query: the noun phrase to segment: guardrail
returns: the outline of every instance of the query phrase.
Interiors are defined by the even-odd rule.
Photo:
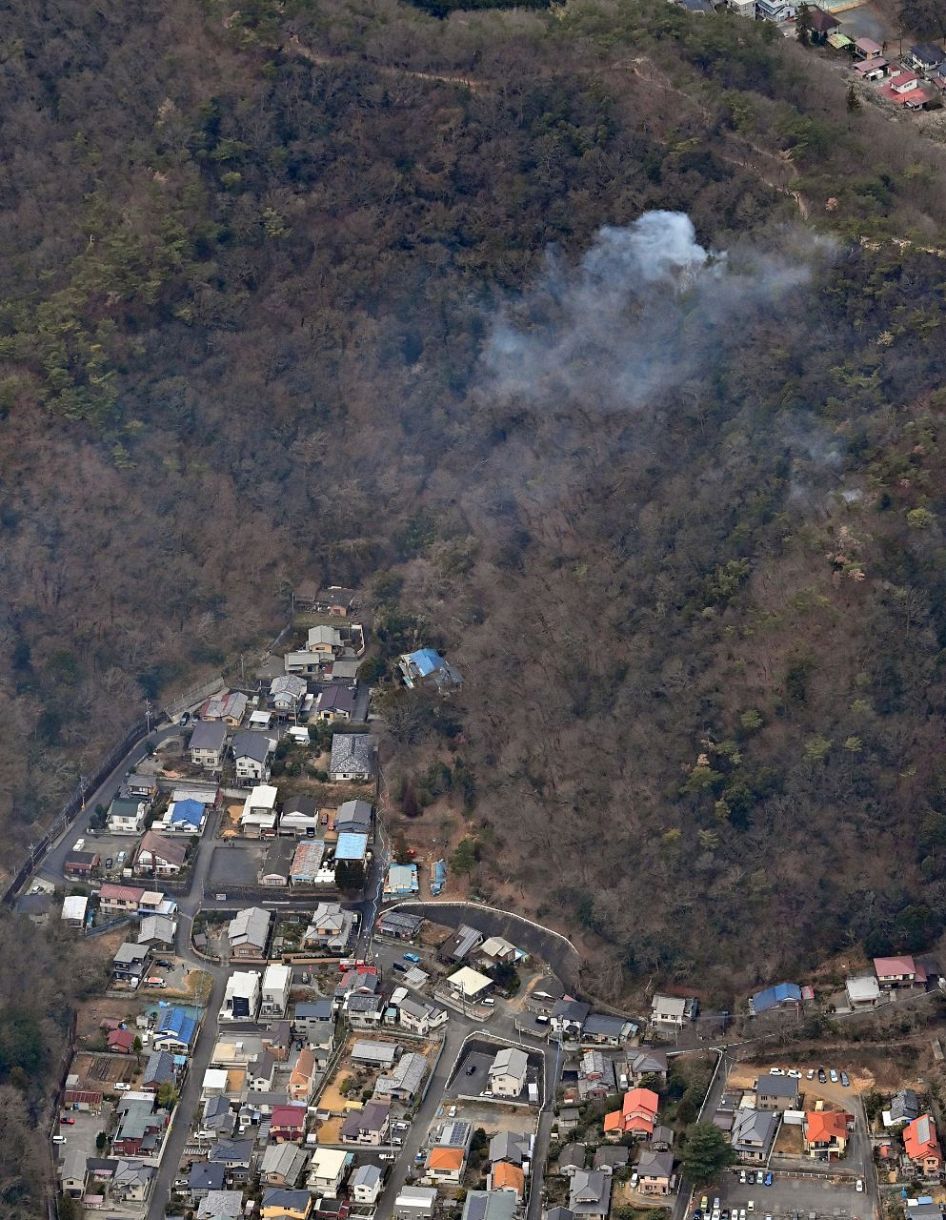
[[[34,844],[0,897],[0,904],[11,907],[20,890],[51,847],[84,807],[88,796],[93,794],[132,748],[146,737],[152,729],[161,723],[161,717],[152,724],[147,720],[140,721],[131,728],[125,736],[106,756],[93,774],[81,781],[62,807],[46,833],[38,843]]]

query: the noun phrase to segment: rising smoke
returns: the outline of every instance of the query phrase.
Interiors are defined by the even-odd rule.
[[[764,253],[751,247],[732,254],[708,251],[697,242],[693,223],[683,212],[650,211],[626,228],[603,227],[577,265],[569,265],[559,253],[550,252],[539,280],[522,298],[505,306],[491,328],[483,355],[488,390],[498,396],[544,402],[573,398],[607,409],[637,407],[709,370],[746,326],[775,311],[790,292],[809,281],[813,259],[825,246],[810,244],[804,256]]]

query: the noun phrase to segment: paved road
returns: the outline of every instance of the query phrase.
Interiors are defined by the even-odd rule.
[[[192,1122],[197,1112],[204,1075],[209,1065],[217,1035],[217,1013],[222,1003],[229,969],[217,967],[211,970],[213,985],[206,1012],[194,1046],[188,1071],[175,1112],[173,1124],[153,1187],[146,1220],[161,1220],[176,1176]]]
[[[397,909],[422,916],[435,922],[456,928],[460,923],[472,923],[487,935],[503,936],[548,964],[563,983],[572,990],[578,988],[581,962],[578,952],[566,939],[518,915],[481,904],[412,900],[397,904]]]
[[[62,883],[65,858],[77,838],[87,835],[90,819],[97,805],[101,804],[107,807],[117,792],[124,776],[152,751],[161,742],[180,733],[180,728],[173,724],[155,730],[131,750],[96,790],[87,796],[85,812],[81,812],[47,853],[37,874],[44,879],[58,884]],[[94,837],[88,839],[89,849],[93,847],[95,841]]]

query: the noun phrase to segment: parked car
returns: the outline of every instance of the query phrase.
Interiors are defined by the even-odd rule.
[[[806,1078],[809,1080],[813,1080],[815,1076],[815,1069],[809,1068],[806,1073]]]
[[[856,1186],[855,1187],[857,1192],[863,1192],[864,1188],[864,1184],[863,1179],[858,1178],[856,1182]]]
[[[105,865],[106,869],[112,869],[114,861],[112,857],[107,857],[105,861]]]
[[[52,1136],[52,1142],[57,1145],[63,1145],[67,1142],[67,1138],[61,1134],[57,1134]]]
[[[787,1072],[788,1077],[799,1081],[802,1077],[802,1072],[796,1069],[792,1069]]]
[[[840,1074],[840,1080],[843,1087],[849,1087],[850,1081],[848,1074],[843,1071]]]
[[[773,1173],[770,1171],[766,1171],[764,1178],[763,1183],[765,1187],[771,1187],[773,1183]]]
[[[156,959],[156,964],[159,968],[166,969],[170,970],[174,968],[174,964],[170,961],[166,959]]]
[[[465,1074],[468,1076],[473,1075],[476,1071],[476,1064],[472,1064],[467,1067]]]
[[[70,1125],[75,1125],[75,1118],[67,1115],[62,1115],[59,1120],[61,1124]]]
[[[753,1212],[755,1207],[754,1200],[750,1199],[747,1202],[747,1206],[749,1213]]]
[[[769,1075],[776,1076],[783,1076],[786,1074],[785,1070],[779,1067],[773,1067],[769,1069]]]
[[[182,713],[180,718],[179,723],[182,727],[187,725],[190,721],[191,717],[189,712],[186,711]]]
[[[839,1079],[838,1073],[833,1067],[830,1071],[830,1079],[832,1083],[838,1083]]]
[[[406,960],[415,964],[419,964],[422,959],[418,954],[412,951],[405,951],[402,956]]]
[[[747,1180],[747,1175],[745,1169],[742,1169],[739,1174],[739,1178],[740,1184],[746,1184]]]
[[[827,1076],[824,1067],[819,1067],[817,1074],[819,1083],[824,1084],[827,1080]]]

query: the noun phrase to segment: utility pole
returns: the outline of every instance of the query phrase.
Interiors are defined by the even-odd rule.
[[[152,727],[151,721],[152,721],[152,705],[149,698],[146,702],[146,719],[147,733],[150,735]]]
[[[81,808],[84,813],[86,806],[86,778],[80,773],[79,778],[79,782],[81,798]]]

